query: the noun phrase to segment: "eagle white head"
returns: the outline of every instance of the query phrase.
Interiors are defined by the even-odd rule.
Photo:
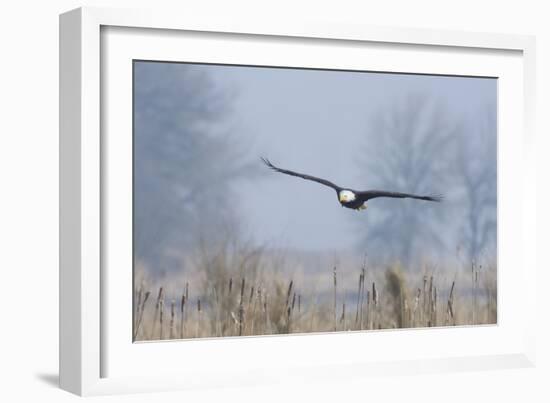
[[[341,203],[345,203],[354,201],[356,198],[356,194],[349,190],[343,190],[339,192],[339,200]]]

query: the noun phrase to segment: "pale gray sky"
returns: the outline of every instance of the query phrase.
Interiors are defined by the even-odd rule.
[[[370,185],[362,180],[363,168],[358,163],[362,150],[369,146],[369,125],[378,116],[392,110],[411,94],[423,95],[449,113],[449,118],[461,125],[460,136],[467,136],[473,145],[479,141],[479,136],[489,136],[496,149],[496,121],[492,121],[480,131],[482,112],[496,113],[497,80],[493,79],[311,70],[180,64],[171,68],[197,70],[206,74],[220,91],[232,94],[231,121],[229,126],[246,145],[248,159],[260,163],[259,156],[265,156],[278,166],[325,178],[342,185],[361,189]],[[234,206],[248,235],[258,243],[274,247],[288,247],[310,250],[342,250],[352,247],[349,234],[357,229],[353,221],[361,220],[367,226],[372,216],[377,214],[375,201],[364,213],[341,208],[333,190],[319,184],[280,174],[267,172],[257,179],[239,181],[236,185],[237,196]],[[452,196],[460,193],[460,182],[450,176],[445,187],[430,190]],[[448,204],[447,224],[457,218],[450,206],[456,206],[451,199]],[[455,227],[446,224],[447,231],[457,231]],[[472,155],[472,159],[481,159],[482,155]],[[396,184],[392,190],[404,191]],[[379,137],[391,134],[380,132]],[[444,203],[437,208],[446,208]],[[164,79],[159,72],[159,80]],[[446,237],[456,236],[450,233]]]
[[[413,93],[424,94],[449,108],[449,112],[468,126],[476,126],[479,111],[485,108],[496,108],[496,80],[453,77],[408,75],[262,68],[203,66],[220,87],[236,89],[237,95],[234,110],[243,135],[251,142],[250,153],[254,156],[266,156],[279,166],[326,178],[336,183],[354,188],[361,188],[360,169],[356,164],[358,152],[364,145],[369,119]],[[349,221],[376,212],[371,210],[360,213],[339,207],[334,191],[318,184],[283,175],[274,174],[261,180],[243,184],[240,191],[246,196],[239,199],[240,207],[248,219],[249,228],[258,240],[272,244],[279,244],[310,249],[344,248],[349,246],[349,239],[341,235],[352,230]],[[433,189],[434,192],[450,193],[450,189]],[[493,136],[497,129],[492,126]]]

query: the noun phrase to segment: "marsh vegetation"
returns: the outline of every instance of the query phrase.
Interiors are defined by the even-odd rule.
[[[452,270],[442,269],[428,263],[414,273],[397,264],[385,267],[371,266],[365,261],[352,266],[348,263],[320,268],[314,273],[307,274],[300,271],[299,264],[285,256],[276,256],[258,249],[234,250],[226,246],[210,255],[204,250],[197,254],[194,268],[187,277],[171,274],[157,282],[147,279],[145,270],[137,273],[134,300],[134,337],[135,341],[208,337],[223,337],[340,331],[348,331],[488,324],[496,324],[497,317],[496,267],[493,262],[471,262],[468,268],[460,264]]]

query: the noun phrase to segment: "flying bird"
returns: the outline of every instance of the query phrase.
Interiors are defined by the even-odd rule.
[[[262,157],[261,160],[271,169],[277,172],[316,182],[329,187],[336,191],[340,204],[344,207],[359,211],[367,208],[366,202],[371,199],[380,197],[397,198],[408,198],[436,202],[442,201],[442,195],[431,195],[425,196],[405,193],[377,190],[371,190],[359,191],[341,187],[325,179],[280,168],[274,165],[267,159]]]

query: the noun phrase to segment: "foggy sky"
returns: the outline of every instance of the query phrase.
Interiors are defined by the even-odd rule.
[[[260,156],[268,157],[275,165],[325,178],[339,185],[359,189],[369,186],[361,179],[366,176],[358,162],[361,150],[365,148],[366,134],[371,120],[411,94],[418,94],[444,106],[451,117],[463,126],[460,136],[471,136],[471,142],[477,141],[480,110],[496,111],[496,97],[497,81],[493,79],[306,70],[180,64],[182,69],[195,69],[205,73],[220,91],[231,94],[230,118],[226,129],[237,133],[245,146],[247,158],[261,169]],[[240,180],[233,185],[234,194],[233,207],[240,218],[243,231],[257,243],[271,247],[288,247],[313,251],[322,250],[345,250],[354,247],[352,240],[357,219],[369,225],[369,215],[375,215],[377,201],[373,201],[366,211],[358,212],[340,207],[334,190],[319,184],[265,170],[265,174],[251,179]],[[434,192],[449,195],[458,194],[459,183],[450,177],[445,189],[430,189]],[[494,137],[496,147],[496,122],[492,122],[485,132]],[[394,191],[409,191],[395,185]],[[452,238],[456,234],[446,234]]]

